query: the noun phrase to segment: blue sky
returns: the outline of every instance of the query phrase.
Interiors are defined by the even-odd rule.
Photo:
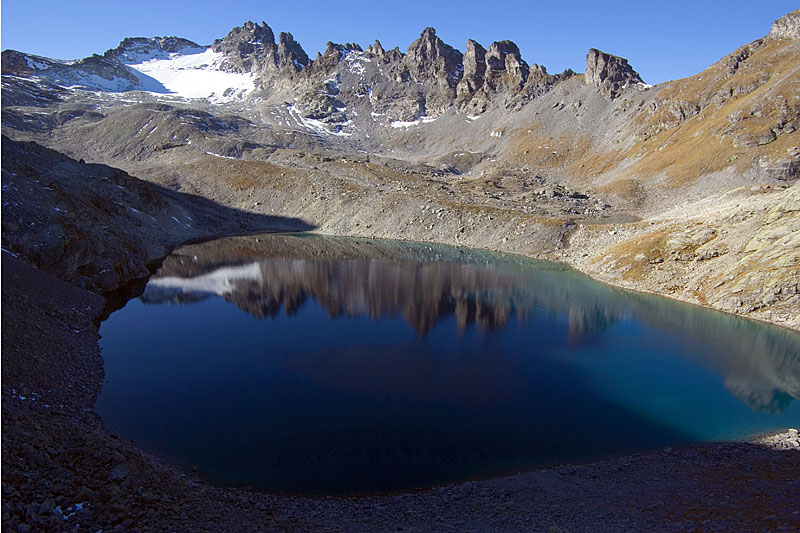
[[[767,34],[774,19],[798,8],[797,1],[771,0],[762,3],[753,0],[640,2],[622,1],[604,3],[595,1],[549,2],[507,0],[500,2],[464,0],[456,2],[409,0],[401,2],[281,1],[221,1],[198,0],[70,1],[2,0],[0,46],[65,60],[83,57],[115,47],[124,36],[178,35],[206,45],[247,20],[266,21],[275,32],[290,31],[311,57],[324,50],[326,41],[355,42],[365,46],[379,38],[386,49],[398,46],[404,51],[426,26],[434,26],[442,40],[463,51],[468,37],[488,46],[494,40],[510,39],[518,44],[526,61],[545,65],[553,73],[569,68],[583,72],[586,53],[591,46],[627,58],[649,84],[693,75],[739,46]]]

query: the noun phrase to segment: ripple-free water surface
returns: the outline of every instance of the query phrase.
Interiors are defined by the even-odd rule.
[[[758,432],[800,425],[800,337],[798,333],[651,296],[612,289],[558,265],[497,254],[429,245],[307,236],[264,235],[220,240],[178,249],[150,281],[143,295],[111,315],[101,328],[106,380],[96,406],[106,425],[146,450],[198,472],[213,482],[295,493],[350,493],[395,490],[510,473],[553,464],[582,461],[692,441],[744,438]]]

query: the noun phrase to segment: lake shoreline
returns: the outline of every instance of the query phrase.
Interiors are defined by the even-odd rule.
[[[569,465],[512,476],[381,496],[309,498],[263,494],[211,486],[139,450],[134,444],[107,432],[92,407],[102,381],[103,363],[99,350],[96,320],[101,314],[104,299],[55,278],[3,253],[3,361],[6,371],[3,381],[3,526],[13,530],[60,530],[80,524],[81,529],[162,531],[169,530],[261,530],[358,531],[391,529],[414,530],[597,530],[769,529],[800,526],[800,454],[796,433],[771,438],[769,445],[750,443],[699,444],[575,466]]]

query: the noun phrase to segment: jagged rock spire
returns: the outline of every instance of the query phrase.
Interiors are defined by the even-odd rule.
[[[472,39],[468,39],[464,56],[463,57],[463,76],[457,87],[458,96],[462,99],[473,94],[479,89],[483,87],[486,69],[486,49],[481,45]]]
[[[214,51],[226,53],[236,51],[243,55],[252,53],[258,45],[275,45],[275,38],[272,30],[264,21],[260,25],[249,20],[240,27],[235,27],[222,39],[216,39],[212,45]]]
[[[305,67],[309,64],[309,59],[307,55],[300,45],[294,39],[290,32],[280,32],[278,42],[278,54],[279,66],[283,68],[290,68],[298,71]]]
[[[491,43],[486,53],[486,83],[494,92],[519,91],[527,79],[529,71],[527,63],[522,59],[518,46],[510,40],[504,40]]]
[[[368,47],[367,46],[366,52],[379,58],[384,56],[385,51],[380,42],[377,38],[374,43]]]
[[[238,72],[251,72],[266,71],[277,67],[277,50],[273,30],[264,22],[259,24],[248,21],[240,27],[235,27],[222,39],[215,40],[212,45],[213,52],[225,54],[225,66],[230,70]]]
[[[409,46],[405,58],[406,63],[414,76],[423,78],[437,75],[442,73],[446,75],[453,88],[459,80],[462,67],[462,53],[446,44],[436,35],[436,30],[431,27],[426,27],[418,38]]]
[[[625,89],[631,85],[643,82],[640,76],[629,64],[627,59],[602,52],[592,47],[587,55],[586,77],[586,83],[597,88],[600,93],[609,98],[613,99],[619,96]]]

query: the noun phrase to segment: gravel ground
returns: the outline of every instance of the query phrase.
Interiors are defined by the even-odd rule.
[[[582,465],[569,465],[506,477],[397,494],[366,497],[308,498],[261,494],[209,486],[137,449],[134,444],[106,431],[91,407],[102,383],[102,359],[99,354],[96,320],[102,312],[104,300],[2,253],[2,360],[4,371],[2,385],[2,522],[4,531],[384,531],[607,531],[800,530],[800,449],[796,430],[745,443],[704,444]]]

